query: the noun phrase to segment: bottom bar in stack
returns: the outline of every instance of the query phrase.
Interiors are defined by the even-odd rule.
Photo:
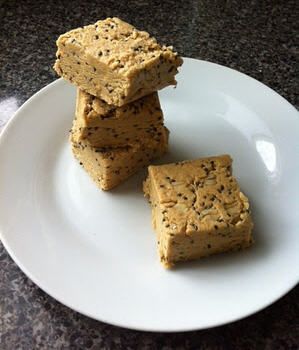
[[[161,157],[168,150],[168,138],[169,132],[167,128],[164,128],[161,136],[157,140],[151,139],[144,139],[144,143],[137,143],[129,146],[116,148],[100,148],[91,146],[87,141],[82,141],[78,143],[71,139],[72,150],[75,157],[99,187],[103,190],[108,190],[118,185],[140,169],[145,166],[149,165],[153,159]]]

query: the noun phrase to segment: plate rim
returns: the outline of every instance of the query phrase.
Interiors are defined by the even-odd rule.
[[[295,280],[287,286],[289,287],[278,293],[277,297],[264,304],[261,306],[255,307],[248,312],[234,317],[229,317],[229,320],[225,319],[218,322],[210,322],[213,324],[207,324],[206,326],[194,327],[183,326],[179,327],[173,327],[169,328],[165,327],[145,327],[143,326],[137,327],[119,322],[112,321],[97,317],[87,312],[80,310],[80,308],[69,304],[67,300],[65,301],[60,298],[43,286],[42,285],[43,283],[36,279],[32,274],[21,262],[10,247],[10,246],[8,241],[0,226],[0,239],[8,254],[16,264],[21,271],[39,288],[44,292],[61,304],[66,306],[72,310],[92,319],[111,325],[136,331],[157,332],[169,333],[180,332],[186,332],[214,328],[235,322],[248,317],[265,309],[279,300],[293,289],[299,282]],[[54,88],[58,85],[64,82],[62,78],[58,78],[43,87],[26,100],[16,111],[5,125],[0,134],[0,148],[4,146],[7,133],[8,135],[13,124],[18,122],[19,116],[23,111],[33,100],[37,99],[47,91]],[[285,103],[294,110],[293,111],[299,114],[295,106],[294,106],[284,97],[274,90],[263,83],[253,78],[246,74],[229,67],[212,62],[188,57],[183,57],[184,60],[194,61],[201,64],[206,64],[217,67],[219,69],[229,70],[231,73],[241,75],[248,79],[248,78],[273,94],[277,98],[281,99],[281,103]]]

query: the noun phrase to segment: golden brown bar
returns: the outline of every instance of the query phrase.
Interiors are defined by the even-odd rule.
[[[144,192],[151,202],[153,227],[156,231],[161,262],[168,268],[180,261],[195,259],[231,250],[236,250],[247,247],[252,243],[252,232],[253,225],[249,210],[249,203],[247,197],[242,193],[236,180],[232,175],[232,159],[227,155],[214,157],[157,166],[148,166],[148,177],[144,184]]]
[[[175,76],[178,72],[177,68],[183,63],[182,59],[169,47],[159,45],[155,39],[146,32],[138,30],[131,25],[117,18],[107,18],[94,24],[72,30],[60,36],[57,41],[58,48],[54,68],[59,75],[92,95],[96,96],[113,105],[121,106],[170,85],[176,85]]]
[[[144,140],[144,143],[120,148],[101,148],[93,147],[87,142],[82,142],[76,143],[71,140],[73,154],[91,177],[100,188],[104,190],[108,190],[113,188],[126,180],[130,176],[143,167],[150,164],[152,160],[161,156],[168,150],[168,131],[165,127],[159,140],[151,140],[153,139]]]
[[[160,105],[157,93],[150,94],[138,100],[121,107],[116,107],[109,105],[102,100],[91,95],[79,89],[78,88],[77,98],[76,113],[72,130],[74,142],[78,143],[80,141],[87,140],[92,146],[99,147],[120,147],[129,145],[140,142],[144,139],[149,138],[158,139],[164,131],[163,122],[163,114]]]

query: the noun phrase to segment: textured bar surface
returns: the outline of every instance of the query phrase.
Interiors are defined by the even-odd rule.
[[[176,85],[175,77],[178,67],[184,62],[170,47],[162,46],[146,32],[138,30],[131,25],[117,18],[107,18],[94,24],[72,30],[60,36],[57,41],[58,48],[54,68],[57,74],[91,94],[100,98],[112,105],[121,106],[169,85]]]
[[[147,139],[149,140],[144,140],[144,143],[120,148],[101,148],[93,147],[87,142],[75,143],[71,140],[73,154],[86,171],[100,188],[104,190],[112,189],[124,181],[143,167],[150,164],[152,160],[161,156],[168,150],[168,130],[164,127],[162,136],[157,140]]]
[[[125,146],[140,142],[144,139],[149,138],[159,139],[162,134],[164,129],[163,122],[163,115],[159,101],[158,94],[154,93],[121,107],[116,107],[109,105],[102,100],[91,95],[79,89],[78,90],[77,96],[76,113],[72,129],[73,137],[73,141],[77,143],[83,140],[88,141],[92,146],[99,147],[105,147],[109,146],[118,147]]]
[[[104,18],[118,13],[127,21],[158,35],[165,43],[173,43],[178,50],[186,56],[218,63],[241,71],[271,87],[299,109],[296,40],[294,33],[298,31],[298,1],[293,0],[276,2],[265,0],[257,10],[256,4],[249,1],[233,1],[229,2],[200,0],[183,1],[127,2],[98,1],[96,6],[91,6],[90,1],[80,0],[43,3],[30,0],[26,1],[4,1],[1,6],[2,16],[2,30],[0,34],[3,42],[0,58],[5,64],[1,66],[1,102],[15,99],[18,107],[40,89],[55,79],[52,71],[54,43],[58,34],[85,23],[92,23],[97,18]],[[1,349],[34,349],[38,348],[63,349],[76,349],[81,347],[90,349],[107,348],[137,348],[141,350],[166,348],[175,349],[186,349],[198,348],[202,350],[255,349],[297,348],[299,343],[298,317],[299,286],[267,308],[238,322],[206,330],[182,333],[154,333],[127,330],[90,319],[64,306],[45,293],[27,277],[12,260],[1,243],[0,245],[1,265],[0,275],[2,330]],[[1,103],[0,130],[15,110],[7,109],[9,104]]]
[[[232,159],[227,155],[222,156],[214,157],[157,166],[149,166],[149,175],[144,184],[144,192],[151,202],[153,227],[156,231],[161,262],[167,267],[171,267],[175,262],[195,259],[231,250],[237,250],[249,246],[252,241],[251,231],[253,226],[249,211],[249,201],[241,191],[236,180],[232,175]]]

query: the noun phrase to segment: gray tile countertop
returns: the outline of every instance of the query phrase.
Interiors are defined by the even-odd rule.
[[[215,62],[239,70],[261,81],[278,92],[298,108],[298,71],[295,64],[298,59],[299,5],[297,0],[231,1],[190,0],[180,1],[163,0],[113,1],[33,1],[0,1],[0,130],[19,106],[33,94],[56,78],[52,68],[55,55],[55,40],[59,34],[75,27],[84,25],[109,16],[117,16],[153,34],[161,42],[172,44],[181,55]],[[4,350],[21,349],[208,349],[299,349],[299,287],[295,288],[278,302],[255,315],[235,323],[213,329],[195,332],[170,334],[138,332],[114,327],[85,317],[60,304],[43,292],[23,274],[0,244],[0,348]]]

